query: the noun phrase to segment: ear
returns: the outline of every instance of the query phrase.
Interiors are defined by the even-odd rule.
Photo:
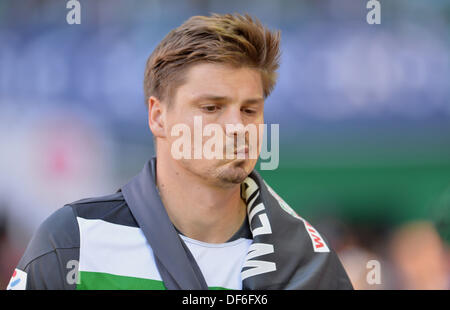
[[[161,103],[160,100],[153,96],[151,96],[148,101],[148,123],[149,127],[153,134],[155,138],[158,137],[162,138],[166,137],[165,131],[164,112],[165,112],[164,107]]]

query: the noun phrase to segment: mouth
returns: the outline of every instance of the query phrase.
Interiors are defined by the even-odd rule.
[[[244,146],[237,148],[233,146],[230,146],[230,150],[231,152],[229,153],[226,152],[227,148],[224,148],[224,154],[223,155],[225,160],[229,161],[244,160],[249,159],[249,146]],[[231,150],[235,150],[233,151],[232,152]]]

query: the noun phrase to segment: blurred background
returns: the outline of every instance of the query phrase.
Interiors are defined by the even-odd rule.
[[[212,13],[250,13],[271,28],[282,30],[282,54],[278,85],[266,102],[265,113],[266,123],[280,123],[280,163],[277,170],[259,172],[281,197],[319,230],[336,250],[356,289],[450,289],[450,2],[443,0],[424,1],[412,0],[381,1],[381,25],[368,25],[366,0],[280,1],[221,1],[193,0],[187,1],[81,0],[81,25],[69,25],[66,21],[66,0],[26,1],[2,0],[0,5],[0,288],[4,289],[31,236],[43,220],[65,204],[79,199],[112,193],[141,170],[144,164],[154,153],[152,135],[147,125],[142,84],[146,60],[159,41],[171,30],[193,15],[208,15]],[[371,259],[380,262],[381,284],[367,282]]]

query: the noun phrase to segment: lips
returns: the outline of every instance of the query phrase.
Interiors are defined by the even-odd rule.
[[[248,147],[244,147],[235,151],[235,152],[236,159],[248,159],[249,157],[249,149]]]

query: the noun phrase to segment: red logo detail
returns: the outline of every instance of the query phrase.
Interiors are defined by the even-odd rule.
[[[308,227],[309,227],[308,230],[313,238],[314,244],[315,244],[315,248],[320,248],[324,246],[324,244],[321,238],[317,235],[315,234],[317,233],[315,229],[306,221],[305,222]]]
[[[311,235],[314,237],[315,246],[316,248],[320,248],[324,246],[324,244],[320,241],[322,241],[320,237],[312,233]]]

